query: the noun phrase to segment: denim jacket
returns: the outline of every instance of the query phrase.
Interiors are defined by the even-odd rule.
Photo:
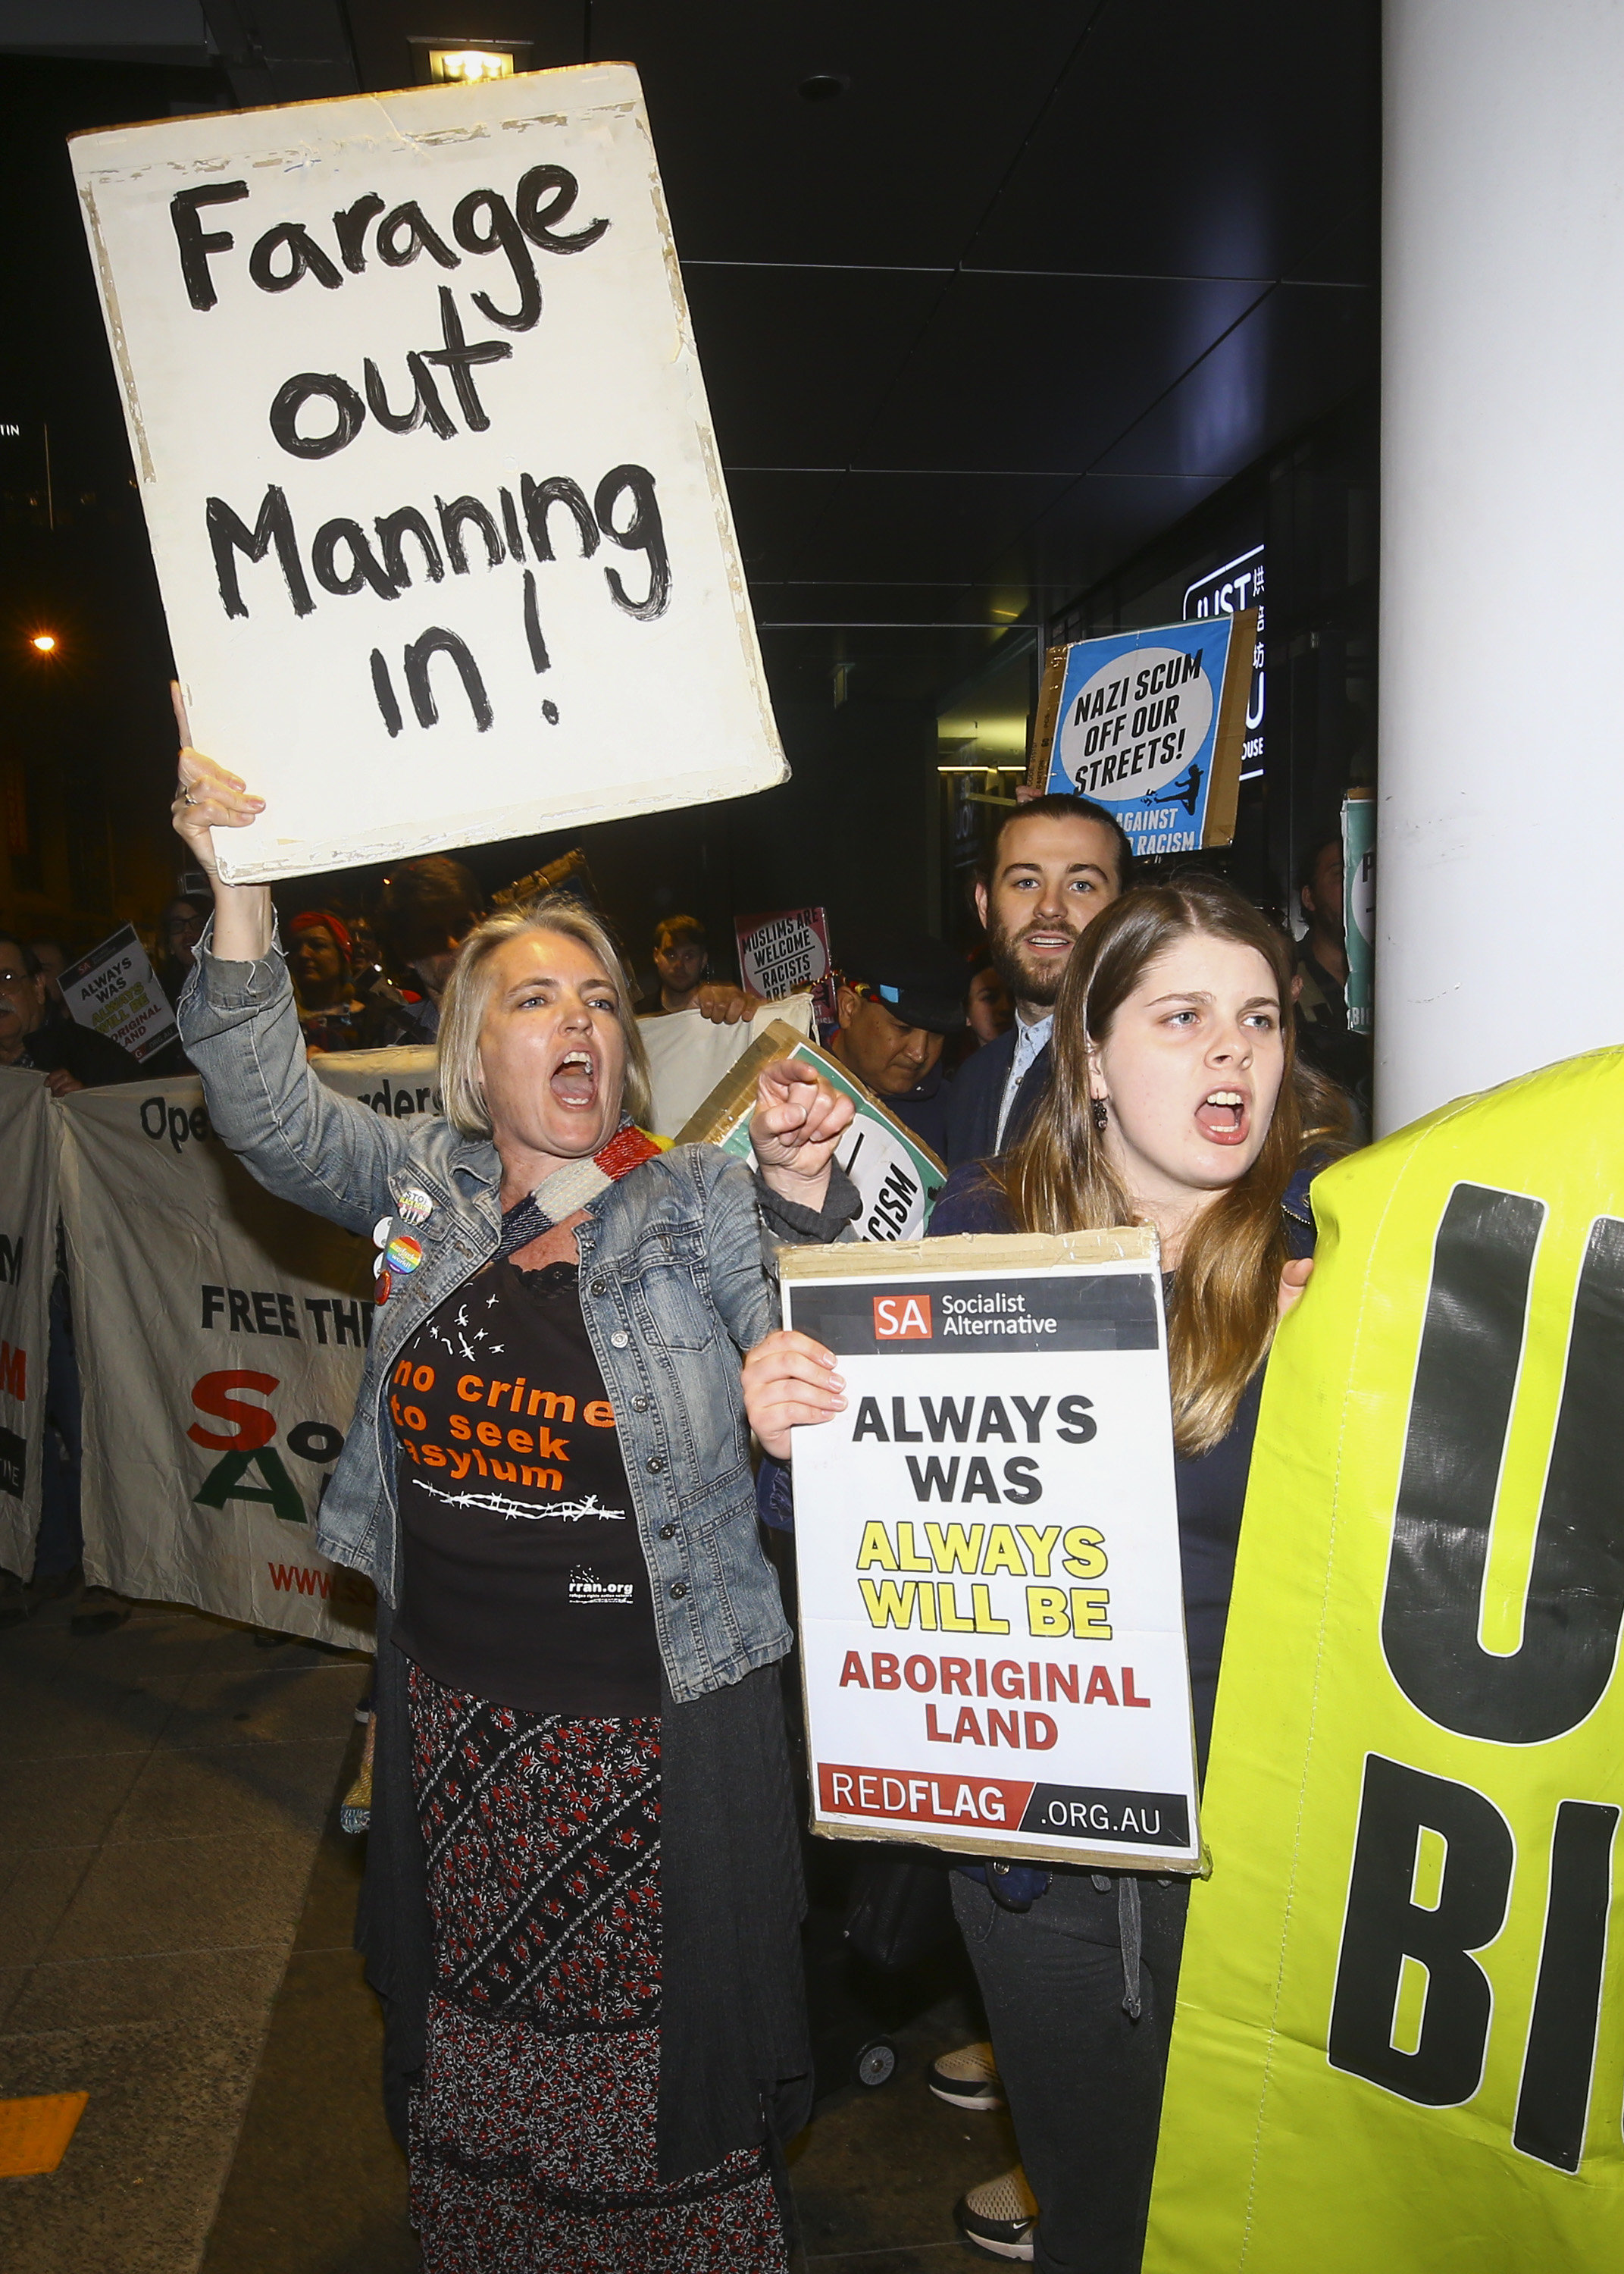
[[[784,1656],[792,1643],[775,1577],[761,1549],[738,1357],[778,1322],[772,1250],[778,1241],[832,1240],[857,1209],[857,1194],[838,1170],[821,1215],[784,1201],[714,1147],[674,1147],[594,1200],[579,1231],[582,1314],[613,1406],[644,1556],[668,1688],[684,1704]],[[401,1126],[330,1091],[309,1072],[289,973],[276,951],[253,963],[221,961],[209,951],[210,925],[177,1009],[184,1047],[201,1075],[214,1130],[272,1193],[362,1234],[395,1207],[390,1181],[408,1171],[434,1205],[416,1230],[424,1260],[376,1314],[356,1413],[320,1510],[316,1543],[327,1556],[369,1577],[387,1602],[397,1600],[396,1452],[383,1403],[393,1364],[427,1315],[490,1260],[499,1245],[500,1163],[492,1141],[462,1137],[442,1118]]]

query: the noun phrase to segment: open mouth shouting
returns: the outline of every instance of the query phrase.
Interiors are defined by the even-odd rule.
[[[598,1063],[591,1050],[575,1046],[563,1053],[552,1073],[549,1086],[553,1099],[568,1111],[590,1111],[598,1103],[599,1083]]]
[[[1203,1136],[1210,1141],[1225,1147],[1244,1143],[1250,1130],[1249,1101],[1241,1090],[1226,1087],[1210,1091],[1195,1110],[1195,1121]]]

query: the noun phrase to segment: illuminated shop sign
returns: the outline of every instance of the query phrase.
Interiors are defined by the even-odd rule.
[[[1186,620],[1235,614],[1252,606],[1258,610],[1257,639],[1245,722],[1246,737],[1242,752],[1241,781],[1260,778],[1264,771],[1264,722],[1266,675],[1264,666],[1265,598],[1265,546],[1259,543],[1192,583],[1184,593],[1184,614]]]

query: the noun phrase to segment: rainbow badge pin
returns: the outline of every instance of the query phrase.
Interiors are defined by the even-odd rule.
[[[423,1249],[420,1242],[410,1233],[397,1231],[388,1240],[383,1251],[382,1260],[393,1272],[408,1275],[416,1270],[423,1261]]]

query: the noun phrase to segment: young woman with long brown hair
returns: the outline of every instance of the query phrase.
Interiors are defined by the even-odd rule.
[[[1279,1316],[1300,1295],[1312,1265],[1308,1175],[1341,1142],[1347,1120],[1338,1092],[1294,1055],[1291,945],[1241,896],[1217,879],[1195,878],[1132,891],[1095,916],[1071,952],[1055,1010],[1052,1087],[1024,1137],[1003,1159],[958,1168],[938,1199],[930,1233],[1066,1231],[1143,1222],[1159,1231],[1167,1294],[1183,1579],[1199,1748],[1206,1757],[1264,1365]],[[991,2253],[1062,2274],[1132,2274],[1140,2259],[1188,1892],[1185,1880],[994,1864],[954,1871],[954,1907],[976,1970],[1025,2170],[973,2190],[959,2211],[968,2237]],[[775,1337],[771,1392],[750,1401],[751,1419],[770,1454],[786,1452],[789,1427],[825,1419],[844,1403],[830,1382],[830,1355],[803,1337]],[[746,1382],[770,1356],[764,1344],[747,1360]]]

